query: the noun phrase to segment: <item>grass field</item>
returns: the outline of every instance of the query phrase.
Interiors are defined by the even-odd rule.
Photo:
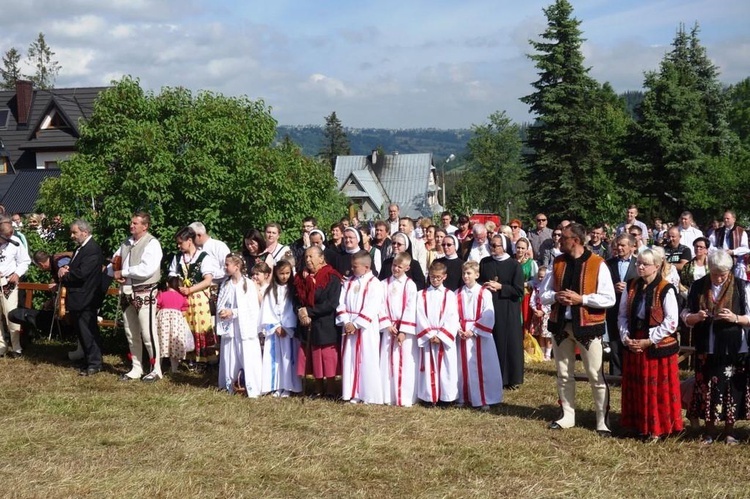
[[[120,357],[106,356],[107,372],[83,379],[62,360],[69,345],[46,343],[29,346],[23,359],[0,359],[0,444],[1,496],[6,497],[408,497],[750,497],[750,448],[747,422],[738,424],[741,446],[701,446],[693,434],[649,444],[627,438],[601,439],[592,430],[595,423],[588,384],[578,383],[578,428],[556,433],[546,429],[546,423],[557,414],[553,364],[530,365],[522,389],[506,393],[506,402],[487,413],[464,409],[397,408],[346,404],[300,398],[249,400],[217,392],[210,375],[180,374],[152,385],[119,382],[116,375],[126,370]],[[618,427],[619,389],[613,389],[613,428]]]

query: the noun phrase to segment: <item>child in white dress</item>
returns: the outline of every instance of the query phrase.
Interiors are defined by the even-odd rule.
[[[265,292],[261,309],[261,328],[265,334],[265,341],[263,350],[262,375],[262,394],[272,393],[276,397],[288,397],[291,392],[298,393],[302,391],[301,379],[297,372],[296,360],[299,347],[299,342],[295,336],[295,330],[297,326],[297,317],[294,312],[292,300],[293,293],[291,277],[293,268],[289,261],[280,260],[273,269],[273,279]]]

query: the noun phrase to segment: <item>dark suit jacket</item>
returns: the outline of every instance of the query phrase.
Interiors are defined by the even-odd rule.
[[[619,329],[617,329],[617,320],[621,298],[621,294],[616,292],[616,302],[614,306],[608,309],[606,313],[607,317],[608,330],[611,338],[613,333],[619,336]],[[606,263],[610,271],[613,284],[621,282],[618,265],[619,257],[613,257],[606,260]],[[632,255],[630,259],[630,263],[626,272],[624,282],[626,282],[637,277],[637,272],[636,263],[637,259],[635,255]]]
[[[102,288],[102,267],[104,260],[101,248],[92,238],[82,247],[78,251],[69,264],[69,272],[63,279],[63,284],[67,289],[67,308],[72,311],[95,310],[100,306],[103,297]]]

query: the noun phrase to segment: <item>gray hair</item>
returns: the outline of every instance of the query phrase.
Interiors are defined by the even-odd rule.
[[[724,250],[716,250],[708,255],[708,266],[710,271],[729,272],[732,268],[734,264],[732,257]]]
[[[12,223],[12,219],[8,216],[4,214],[3,214],[1,215],[0,216],[0,223],[4,223],[8,222]]]
[[[83,219],[77,219],[72,222],[70,226],[73,227],[73,226],[77,226],[81,232],[86,232],[84,233],[92,234],[93,230],[91,225],[90,224],[90,223]]]
[[[197,221],[192,223],[188,226],[194,231],[196,235],[203,235],[207,233],[206,229],[203,223]]]
[[[485,225],[482,223],[477,223],[473,225],[472,229],[472,233],[475,235],[484,234],[482,233],[487,233],[487,229]]]

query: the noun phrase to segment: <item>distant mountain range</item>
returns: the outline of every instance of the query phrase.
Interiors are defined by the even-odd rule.
[[[457,161],[451,163],[446,170],[450,170],[461,166],[466,152],[466,146],[472,134],[471,129],[438,129],[432,128],[402,129],[345,128],[353,155],[367,155],[380,146],[386,154],[401,153],[433,153],[435,165],[443,161],[451,154],[455,154]],[[294,126],[277,126],[277,141],[281,142],[287,134],[295,144],[301,147],[303,153],[309,156],[317,156],[323,143],[323,127],[314,125]],[[623,98],[629,112],[635,117],[635,109],[643,98],[643,91],[628,91],[619,95]],[[521,124],[522,141],[525,137],[525,130],[528,124]]]
[[[413,153],[432,153],[436,161],[442,161],[452,153],[459,157],[464,155],[467,143],[472,133],[470,129],[456,129],[450,130],[426,128],[422,129],[385,129],[363,128],[345,128],[353,155],[366,155],[380,147],[388,154],[392,154],[396,152],[404,154]],[[323,126],[305,125],[307,126],[277,126],[277,141],[281,142],[287,134],[295,144],[301,147],[304,154],[314,156],[319,153],[323,140]]]

